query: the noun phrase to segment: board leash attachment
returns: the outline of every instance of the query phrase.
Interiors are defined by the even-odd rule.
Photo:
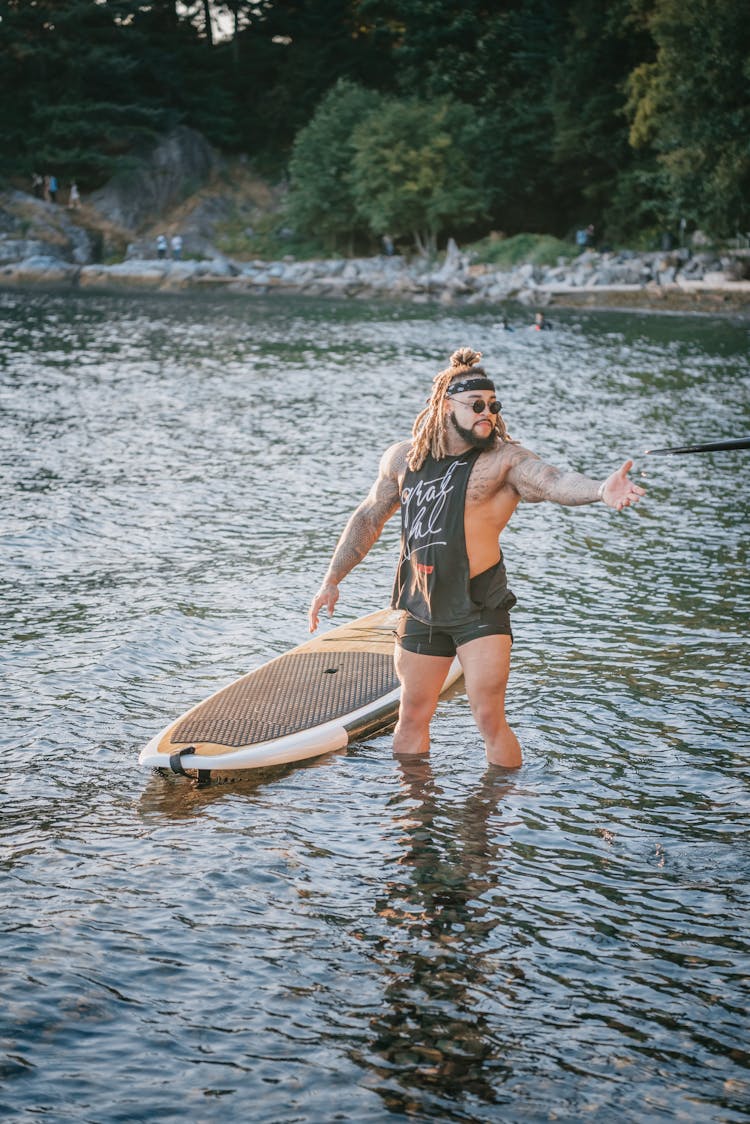
[[[192,755],[196,753],[195,746],[189,746],[169,756],[169,765],[171,770],[176,774],[186,776],[188,775],[182,763],[182,757]]]
[[[189,746],[169,756],[169,766],[173,773],[179,775],[190,776],[183,765],[182,758],[195,754],[196,750],[194,746]],[[210,770],[205,770],[197,769],[198,782],[203,783],[208,782],[211,778],[211,774]]]

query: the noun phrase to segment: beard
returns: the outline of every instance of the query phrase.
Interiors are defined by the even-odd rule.
[[[473,448],[485,451],[493,448],[497,436],[495,423],[490,431],[486,436],[482,437],[475,433],[473,429],[467,429],[460,425],[456,419],[455,413],[451,413],[450,419],[455,429],[465,442]]]

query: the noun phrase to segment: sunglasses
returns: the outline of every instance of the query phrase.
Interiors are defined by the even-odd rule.
[[[497,415],[500,411],[502,407],[500,401],[496,400],[487,402],[483,399],[477,399],[471,402],[465,402],[457,398],[450,400],[473,410],[474,413],[478,415],[484,412],[485,408],[489,410],[490,414]]]

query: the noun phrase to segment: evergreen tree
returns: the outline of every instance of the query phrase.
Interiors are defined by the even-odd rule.
[[[287,156],[297,133],[308,124],[321,100],[341,77],[376,90],[381,87],[383,73],[388,71],[389,57],[380,52],[372,37],[370,26],[359,18],[357,0],[275,0],[271,3],[252,4],[253,14],[246,20],[238,38],[239,63],[234,80],[235,95],[239,111],[242,143],[248,151],[269,150]]]
[[[117,30],[107,9],[88,0],[68,0],[64,3],[42,0],[33,5],[5,0],[0,23],[0,51],[6,62],[0,76],[0,143],[5,172],[30,172],[33,168],[61,172],[64,167],[80,178],[106,170],[114,154],[128,150],[140,133],[162,127],[164,120],[153,106],[144,105],[137,97],[117,95],[131,88],[136,62],[118,50]]]
[[[215,74],[207,52],[202,50],[198,30],[179,16],[173,0],[145,5],[136,0],[38,0],[32,5],[19,0],[2,0],[0,7],[0,52],[7,63],[0,74],[0,147],[5,175],[29,175],[32,170],[53,172],[76,179],[84,187],[94,187],[115,170],[130,163],[139,146],[179,122],[186,121],[200,128],[208,125],[215,143],[231,140],[230,111],[220,86],[210,80]]]
[[[570,7],[564,45],[552,74],[553,168],[563,183],[565,213],[579,226],[593,222],[601,236],[617,237],[639,213],[645,202],[642,188],[648,160],[635,154],[629,143],[625,111],[627,77],[652,46],[646,27],[631,17],[632,0],[612,0],[606,5],[591,4],[589,0],[574,0]],[[653,221],[653,215],[640,215],[641,220]]]

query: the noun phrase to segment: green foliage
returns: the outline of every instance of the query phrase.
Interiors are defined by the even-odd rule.
[[[634,68],[628,82],[631,144],[656,154],[666,189],[664,221],[673,225],[682,217],[722,237],[750,229],[750,102],[750,6],[730,0],[653,0],[650,30],[657,48],[656,57]]]
[[[323,100],[311,121],[297,136],[289,164],[291,186],[286,211],[291,225],[332,249],[350,242],[363,232],[365,227],[353,195],[350,181],[355,149],[352,135],[360,123],[376,113],[381,103],[378,95],[346,80],[340,80]]]
[[[216,45],[224,59],[225,73],[223,80],[232,90],[237,118],[238,144],[255,157],[266,148],[288,156],[298,132],[308,124],[317,105],[339,79],[356,77],[365,88],[378,89],[383,75],[391,66],[359,12],[361,0],[225,0],[221,6],[239,11],[239,32],[231,42]]]
[[[246,218],[234,217],[219,225],[216,245],[221,252],[238,260],[277,260],[288,255],[298,260],[318,258],[324,256],[329,249],[320,240],[305,236],[286,227],[278,214],[270,213],[256,216],[250,226]]]
[[[224,102],[215,92],[213,59],[201,48],[197,33],[187,21],[177,19],[175,3],[161,0],[142,5],[138,0],[34,0],[0,0],[0,52],[5,64],[0,71],[0,149],[4,173],[29,175],[32,170],[57,173],[58,177],[76,178],[83,189],[94,187],[128,163],[138,146],[193,114],[196,90],[205,84],[202,103],[218,110]],[[214,134],[226,136],[220,116],[214,111]]]
[[[628,244],[636,248],[651,249],[658,247],[661,235],[670,224],[667,217],[669,188],[666,175],[653,156],[647,155],[620,174],[613,185],[612,194],[607,206],[607,240]]]
[[[464,248],[471,253],[473,261],[509,268],[525,262],[542,266],[552,266],[557,264],[560,258],[567,260],[574,258],[580,251],[570,243],[548,235],[522,233],[506,238],[501,238],[491,235]]]
[[[471,158],[476,138],[476,129],[469,108],[457,103],[389,99],[380,112],[372,114],[357,127],[353,135],[354,155],[351,173],[352,194],[358,210],[375,236],[386,234],[396,237],[411,235],[421,253],[435,253],[439,235],[450,229],[464,229],[486,213],[487,193]]]
[[[563,38],[564,46],[553,70],[553,166],[566,188],[566,211],[577,225],[587,225],[592,215],[596,217],[598,230],[608,238],[612,237],[619,217],[611,212],[619,183],[637,170],[642,159],[630,146],[623,116],[626,100],[624,87],[629,74],[651,50],[651,40],[645,25],[633,17],[631,0],[612,0],[604,5],[591,4],[586,0],[576,0],[570,5],[568,32]]]
[[[424,99],[444,98],[471,107],[476,125],[476,140],[469,155],[473,170],[488,190],[489,225],[504,229],[563,230],[567,228],[561,179],[551,172],[554,140],[552,71],[566,40],[566,13],[570,0],[518,0],[490,6],[482,0],[431,0],[428,7],[422,0],[395,0],[380,4],[373,0],[366,10],[387,9],[394,34],[393,54],[399,91],[405,94],[415,91]]]
[[[590,221],[607,241],[672,229],[681,218],[719,238],[750,229],[750,4],[730,0],[499,0],[199,0],[0,0],[0,173],[11,179],[50,172],[89,191],[131,161],[146,141],[179,123],[190,124],[225,152],[245,152],[269,175],[291,174],[289,222],[329,250],[349,247],[384,232],[411,237],[425,250],[448,232],[471,238],[488,228],[561,234]],[[230,34],[211,35],[211,15],[230,19]]]

